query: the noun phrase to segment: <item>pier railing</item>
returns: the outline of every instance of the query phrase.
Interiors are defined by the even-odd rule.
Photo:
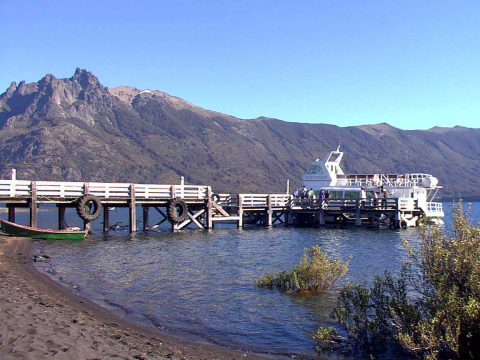
[[[0,180],[0,197],[19,198],[31,196],[33,187],[35,187],[37,197],[56,198],[77,198],[87,193],[91,194],[104,199],[118,199],[129,198],[132,194],[133,189],[135,198],[140,199],[169,199],[178,197],[187,200],[202,200],[207,198],[208,186],[188,185],[137,184],[122,183],[72,182],[34,181],[16,180]]]
[[[245,208],[256,208],[258,207],[263,208],[268,207],[270,201],[270,207],[275,208],[283,208],[288,206],[291,199],[291,195],[287,194],[239,194],[239,205]]]

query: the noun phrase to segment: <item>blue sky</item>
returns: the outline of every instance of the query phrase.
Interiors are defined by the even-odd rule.
[[[11,81],[37,81],[47,73],[60,77],[71,77],[77,66],[92,71],[105,86],[129,85],[144,89],[158,89],[187,100],[197,105],[243,118],[272,117],[288,121],[331,124],[346,126],[386,122],[401,129],[425,129],[435,126],[453,126],[480,127],[480,1],[405,0],[397,1],[266,1],[136,0],[114,1],[0,0],[0,31],[2,35],[0,63],[0,92],[5,91]]]

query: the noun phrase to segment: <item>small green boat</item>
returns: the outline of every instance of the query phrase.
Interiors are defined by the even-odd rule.
[[[88,232],[89,231],[82,231],[77,228],[61,230],[43,229],[31,227],[14,223],[1,219],[0,220],[1,230],[5,233],[9,235],[24,237],[28,237],[36,239],[68,240],[81,240],[85,238]]]

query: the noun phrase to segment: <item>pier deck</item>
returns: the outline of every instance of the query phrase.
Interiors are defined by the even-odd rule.
[[[114,207],[125,207],[129,209],[129,225],[131,233],[137,231],[137,206],[142,206],[143,230],[154,229],[166,221],[170,221],[172,230],[180,230],[192,224],[199,228],[208,229],[213,228],[216,222],[233,222],[240,228],[246,225],[272,226],[277,224],[290,225],[323,225],[331,223],[352,224],[359,226],[367,225],[371,226],[387,219],[391,227],[399,227],[402,209],[407,207],[401,202],[409,199],[382,199],[376,203],[345,199],[330,199],[323,202],[311,199],[296,199],[288,194],[214,194],[210,186],[177,184],[139,184],[117,183],[38,181],[14,180],[0,180],[0,203],[6,207],[9,221],[15,222],[15,208],[29,208],[30,216],[30,226],[37,226],[37,209],[42,204],[55,204],[58,208],[58,229],[65,228],[65,209],[69,207],[78,208],[79,199],[86,194],[92,195],[103,208],[103,231],[109,231],[109,208]],[[178,200],[185,214],[175,222],[171,215],[172,200]],[[149,227],[150,209],[154,209],[161,219]],[[88,229],[91,221],[84,220],[84,226]]]

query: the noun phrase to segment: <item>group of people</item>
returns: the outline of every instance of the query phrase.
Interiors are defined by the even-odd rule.
[[[297,198],[304,199],[313,199],[315,198],[315,194],[312,188],[308,189],[308,191],[304,185],[302,189],[295,189],[292,194],[294,198],[299,199]]]
[[[312,188],[308,189],[304,186],[300,189],[295,189],[292,194],[295,199],[302,199],[316,200],[317,198],[315,192]],[[328,191],[324,191],[322,188],[319,193],[318,200],[321,200],[322,203],[327,199],[329,198],[329,194]]]

